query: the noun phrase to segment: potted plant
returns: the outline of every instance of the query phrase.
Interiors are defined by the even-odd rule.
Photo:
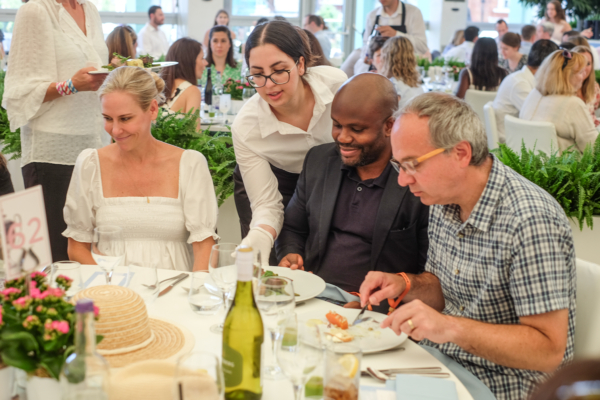
[[[243,89],[251,88],[248,82],[240,80],[235,80],[232,78],[228,78],[224,85],[224,93],[231,94],[232,104],[231,111],[234,114],[240,113],[239,112],[244,103],[243,98]]]
[[[10,367],[2,362],[2,360],[0,357],[0,400],[9,400],[12,398],[12,394],[13,382],[14,380],[12,367]],[[3,308],[0,304],[0,335],[2,331],[2,326],[4,325],[3,318]]]
[[[600,227],[600,135],[594,145],[588,145],[582,155],[579,151],[570,148],[562,152],[556,151],[549,155],[534,149],[527,149],[523,146],[519,155],[503,143],[494,152],[503,163],[511,168],[546,191],[555,198],[570,219],[577,257],[600,264],[600,254],[597,250],[597,246],[600,241],[600,229],[593,230],[595,224]]]
[[[0,294],[2,309],[2,324],[0,328],[0,357],[3,363],[27,372],[27,395],[30,400],[44,399],[46,400],[61,399],[59,376],[66,357],[74,350],[74,305],[65,299],[65,291],[71,286],[71,279],[61,275],[56,278],[56,288],[50,288],[46,281],[46,274],[33,271],[30,275],[28,291],[25,277],[5,282],[5,288]]]
[[[10,160],[15,160],[21,158],[20,128],[15,131],[17,132],[11,132],[7,112],[4,108],[0,107],[0,140],[3,144],[0,144],[2,154],[4,154]],[[0,70],[0,105],[2,101],[4,89],[5,72]]]

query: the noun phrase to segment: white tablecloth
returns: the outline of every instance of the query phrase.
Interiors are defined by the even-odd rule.
[[[196,341],[194,350],[213,353],[220,358],[221,354],[221,335],[211,333],[209,329],[214,324],[221,322],[223,315],[222,310],[213,316],[204,316],[196,314],[191,310],[187,301],[187,294],[180,286],[190,285],[190,277],[175,287],[167,294],[157,299],[148,308],[149,315],[167,320],[184,326],[192,332]],[[450,379],[455,382],[459,400],[473,400],[471,396],[461,382],[443,365],[426,351],[410,340],[406,340],[401,347],[405,350],[395,350],[374,354],[363,355],[362,367],[363,371],[367,366],[379,369],[392,368],[421,367],[441,367],[443,371],[452,374]],[[292,384],[286,379],[280,380],[264,380],[263,400],[293,400],[293,394]],[[317,299],[313,299],[297,306],[297,313],[313,312],[317,315],[324,315],[330,310],[334,311],[339,306]],[[82,279],[85,283],[94,273],[101,270],[96,266],[82,266]],[[182,271],[158,270],[158,276],[159,280],[178,275]],[[378,386],[385,386],[370,378],[361,378],[361,385]],[[112,282],[118,284],[123,281],[122,276],[118,273],[126,270],[118,268]],[[131,267],[130,271],[136,274],[143,274],[147,269],[140,267]],[[92,283],[103,284],[102,280],[97,279]],[[163,283],[160,288],[165,288],[169,283]]]

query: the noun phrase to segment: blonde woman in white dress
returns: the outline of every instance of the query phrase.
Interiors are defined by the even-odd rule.
[[[126,245],[125,264],[189,271],[207,269],[210,250],[218,237],[215,233],[218,209],[213,184],[205,157],[199,152],[179,148],[156,140],[151,134],[151,125],[158,113],[159,103],[163,102],[164,81],[157,75],[136,67],[120,67],[111,73],[99,91],[105,128],[116,142],[99,150],[89,149],[82,152],[78,158],[68,192],[64,213],[67,228],[63,235],[69,238],[69,258],[84,264],[95,264],[90,252],[94,227],[106,225],[122,226]]]

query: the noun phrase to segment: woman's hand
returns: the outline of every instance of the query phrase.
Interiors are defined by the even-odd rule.
[[[593,37],[593,32],[591,27],[586,29],[581,32],[581,35],[589,39]]]
[[[87,72],[98,70],[93,67],[87,67],[79,70],[75,74],[71,79],[74,86],[77,91],[97,91],[107,77],[107,74],[91,75]]]

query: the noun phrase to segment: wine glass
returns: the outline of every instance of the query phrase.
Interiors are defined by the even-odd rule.
[[[60,261],[51,264],[51,273],[50,286],[54,288],[58,287],[56,282],[56,278],[62,275],[71,279],[71,285],[66,292],[66,297],[69,299],[82,289],[82,281],[80,263],[75,261]]]
[[[91,254],[94,260],[98,265],[106,274],[106,284],[110,286],[112,279],[112,275],[115,267],[119,265],[123,261],[125,254],[125,244],[123,238],[122,227],[114,226],[107,225],[107,226],[98,227],[94,228],[93,241],[91,247]]]
[[[242,94],[242,98],[244,102],[248,101],[256,92],[257,91],[253,88],[247,87],[243,89]]]
[[[263,318],[263,322],[270,333],[272,353],[271,359],[264,368],[264,377],[268,379],[279,379],[283,378],[282,372],[275,359],[276,346],[281,336],[280,326],[282,322],[289,318],[295,308],[295,296],[292,279],[276,276],[260,277],[256,286],[255,295],[256,304],[261,312]]]
[[[310,326],[303,322],[299,323],[295,314],[282,323],[282,337],[277,346],[277,360],[283,372],[291,381],[293,385],[296,400],[302,400],[305,385],[307,380],[310,375],[322,361],[323,353],[322,336],[318,325],[314,326]]]
[[[191,310],[200,315],[213,315],[219,310],[223,301],[223,297],[221,293],[212,283],[209,271],[195,271],[190,274],[191,278],[190,286],[188,294],[188,300]]]
[[[223,399],[224,393],[224,377],[220,362],[216,356],[212,354],[204,352],[194,352],[182,356],[178,359],[175,371],[175,395],[173,398],[182,400],[201,399]]]
[[[237,267],[235,263],[235,255],[238,245],[230,243],[217,244],[212,246],[209,261],[209,271],[212,279],[222,292],[225,315],[226,318],[237,283]],[[211,326],[210,331],[219,334],[223,332],[223,321],[220,324]]]

